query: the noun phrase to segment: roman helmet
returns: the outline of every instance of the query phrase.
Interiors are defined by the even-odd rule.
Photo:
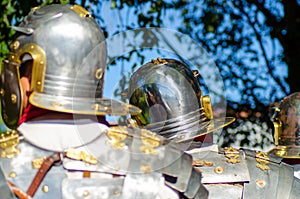
[[[200,88],[199,77],[200,73],[196,70],[191,70],[188,65],[181,61],[174,59],[159,59],[149,62],[142,66],[131,76],[127,95],[129,99],[129,103],[140,108],[142,112],[132,117],[131,123],[155,132],[171,140],[178,142],[183,142],[191,140],[201,135],[204,135],[221,128],[233,122],[235,118],[225,118],[218,120],[214,120],[212,108],[209,96],[203,96]]]
[[[101,29],[89,12],[82,7],[77,5],[71,6],[59,4],[54,4],[35,8],[27,15],[19,26],[12,27],[16,32],[14,39],[10,46],[10,52],[7,60],[3,61],[1,72],[1,93],[2,115],[5,124],[10,128],[15,129],[22,112],[22,98],[23,94],[20,88],[20,76],[24,70],[24,63],[30,59],[32,62],[31,85],[29,98],[29,102],[33,105],[37,107],[54,111],[65,112],[79,114],[88,114],[103,115],[107,114],[118,115],[124,115],[138,113],[139,109],[131,105],[110,99],[102,98],[103,92],[104,76],[106,69],[106,43],[103,33]]]
[[[300,121],[300,92],[296,92],[284,98],[275,109],[274,114],[272,118],[274,127],[274,133],[273,133],[275,148],[268,152],[278,156],[289,159],[300,159],[300,125],[299,127]]]

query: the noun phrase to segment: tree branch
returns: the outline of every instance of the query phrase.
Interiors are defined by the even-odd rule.
[[[288,93],[286,89],[281,83],[280,79],[274,76],[273,71],[270,63],[268,58],[267,57],[266,51],[263,45],[261,36],[256,29],[255,26],[254,22],[252,22],[249,16],[245,11],[244,9],[245,5],[239,6],[234,2],[234,4],[241,12],[246,18],[248,21],[248,22],[252,28],[255,34],[257,40],[262,51],[265,62],[268,69],[268,71],[270,75],[282,90],[287,96]]]

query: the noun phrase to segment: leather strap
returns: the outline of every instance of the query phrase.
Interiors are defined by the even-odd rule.
[[[30,196],[33,197],[42,181],[49,170],[53,165],[55,163],[61,160],[60,155],[60,153],[54,153],[54,154],[46,158],[43,162],[37,173],[34,178],[26,193]]]
[[[32,197],[28,195],[28,194],[24,192],[18,187],[13,183],[11,181],[7,181],[11,189],[16,196],[21,199],[32,199]]]

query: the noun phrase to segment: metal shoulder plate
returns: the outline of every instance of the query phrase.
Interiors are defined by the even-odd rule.
[[[297,180],[293,174],[293,167],[281,162],[282,158],[278,157],[279,156],[268,155],[264,152],[245,149],[242,149],[245,153],[251,179],[249,183],[245,184],[245,188],[244,195],[245,198],[276,198],[280,199],[285,198],[289,198],[297,192],[299,193],[299,184]]]
[[[131,198],[178,198],[183,195],[186,198],[208,198],[208,192],[201,183],[201,174],[192,167],[192,160],[191,156],[177,149],[175,145],[161,137],[157,137],[149,131],[143,132],[139,129],[125,129],[125,131],[116,129],[111,129],[92,142],[79,148],[66,150],[62,155],[62,164],[51,167],[38,189],[35,195],[36,198],[46,199],[51,198],[100,198],[120,198],[124,199]],[[11,158],[0,158],[0,165],[3,170],[5,178],[11,181],[24,191],[28,188],[38,171],[39,167],[45,158],[52,155],[53,152],[43,150],[32,145],[23,140],[18,146],[20,153]],[[2,186],[1,189],[1,194],[9,190]]]
[[[164,184],[172,190],[187,198],[207,198],[208,193],[201,183],[201,175],[192,166],[192,157],[177,148],[175,144],[152,132],[144,129],[123,127],[112,127],[95,141],[78,149],[93,155],[98,160],[93,164],[77,160],[82,160],[85,158],[76,158],[69,156],[64,160],[63,165],[65,169],[70,170],[109,173],[115,175],[122,176],[124,179],[122,190],[122,198],[154,198],[159,195],[161,178],[165,179]]]
[[[250,182],[250,177],[246,161],[243,155],[243,152],[234,148],[230,147],[231,148],[225,148],[218,151],[206,150],[197,150],[192,153],[193,159],[193,163],[194,167],[202,173],[202,182],[209,192],[210,198],[242,198],[243,192],[243,184]]]
[[[2,170],[0,165],[0,193],[1,197],[4,196],[5,196],[5,199],[15,199],[15,197],[13,193],[8,185],[5,175]]]

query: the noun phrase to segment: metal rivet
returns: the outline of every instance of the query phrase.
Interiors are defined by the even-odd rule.
[[[58,107],[62,106],[62,104],[58,102],[53,102],[50,104],[54,107]]]
[[[37,10],[39,7],[33,7],[32,10],[33,11]]]
[[[224,171],[224,169],[222,167],[218,166],[219,167],[215,167],[214,172],[218,174],[222,174]]]
[[[17,174],[15,174],[17,173],[13,171],[9,173],[9,177],[11,178],[15,178]]]
[[[34,49],[34,45],[31,45],[31,49]]]
[[[85,190],[83,193],[84,198],[85,197],[89,195],[90,194],[89,191]]]
[[[177,137],[178,139],[182,139],[185,138],[185,135],[178,135]]]
[[[116,190],[112,193],[115,195],[119,195],[120,193],[120,191],[118,190]]]
[[[40,65],[43,65],[45,63],[42,61],[40,61]]]
[[[200,74],[198,70],[194,70],[192,71],[195,78],[198,78],[196,77],[200,76]]]
[[[258,179],[256,181],[256,185],[260,188],[264,188],[266,184],[264,180]]]
[[[13,104],[16,104],[17,100],[17,96],[15,94],[11,94],[11,100]]]
[[[15,41],[13,44],[13,49],[16,50],[18,49],[20,45],[19,41]]]
[[[4,89],[2,89],[0,90],[0,94],[2,97],[6,94],[5,93]]]
[[[42,191],[45,193],[47,193],[49,191],[49,187],[47,185],[43,185],[42,187]]]
[[[101,79],[103,75],[103,70],[104,69],[101,68],[97,69],[97,70],[95,74],[95,76],[97,79]]]
[[[37,81],[36,83],[39,87],[41,85],[41,81]]]
[[[140,168],[140,170],[144,173],[151,173],[152,170],[150,165],[146,164],[142,164]]]
[[[98,104],[94,104],[92,107],[92,109],[96,110],[95,111],[99,110],[100,105]]]

